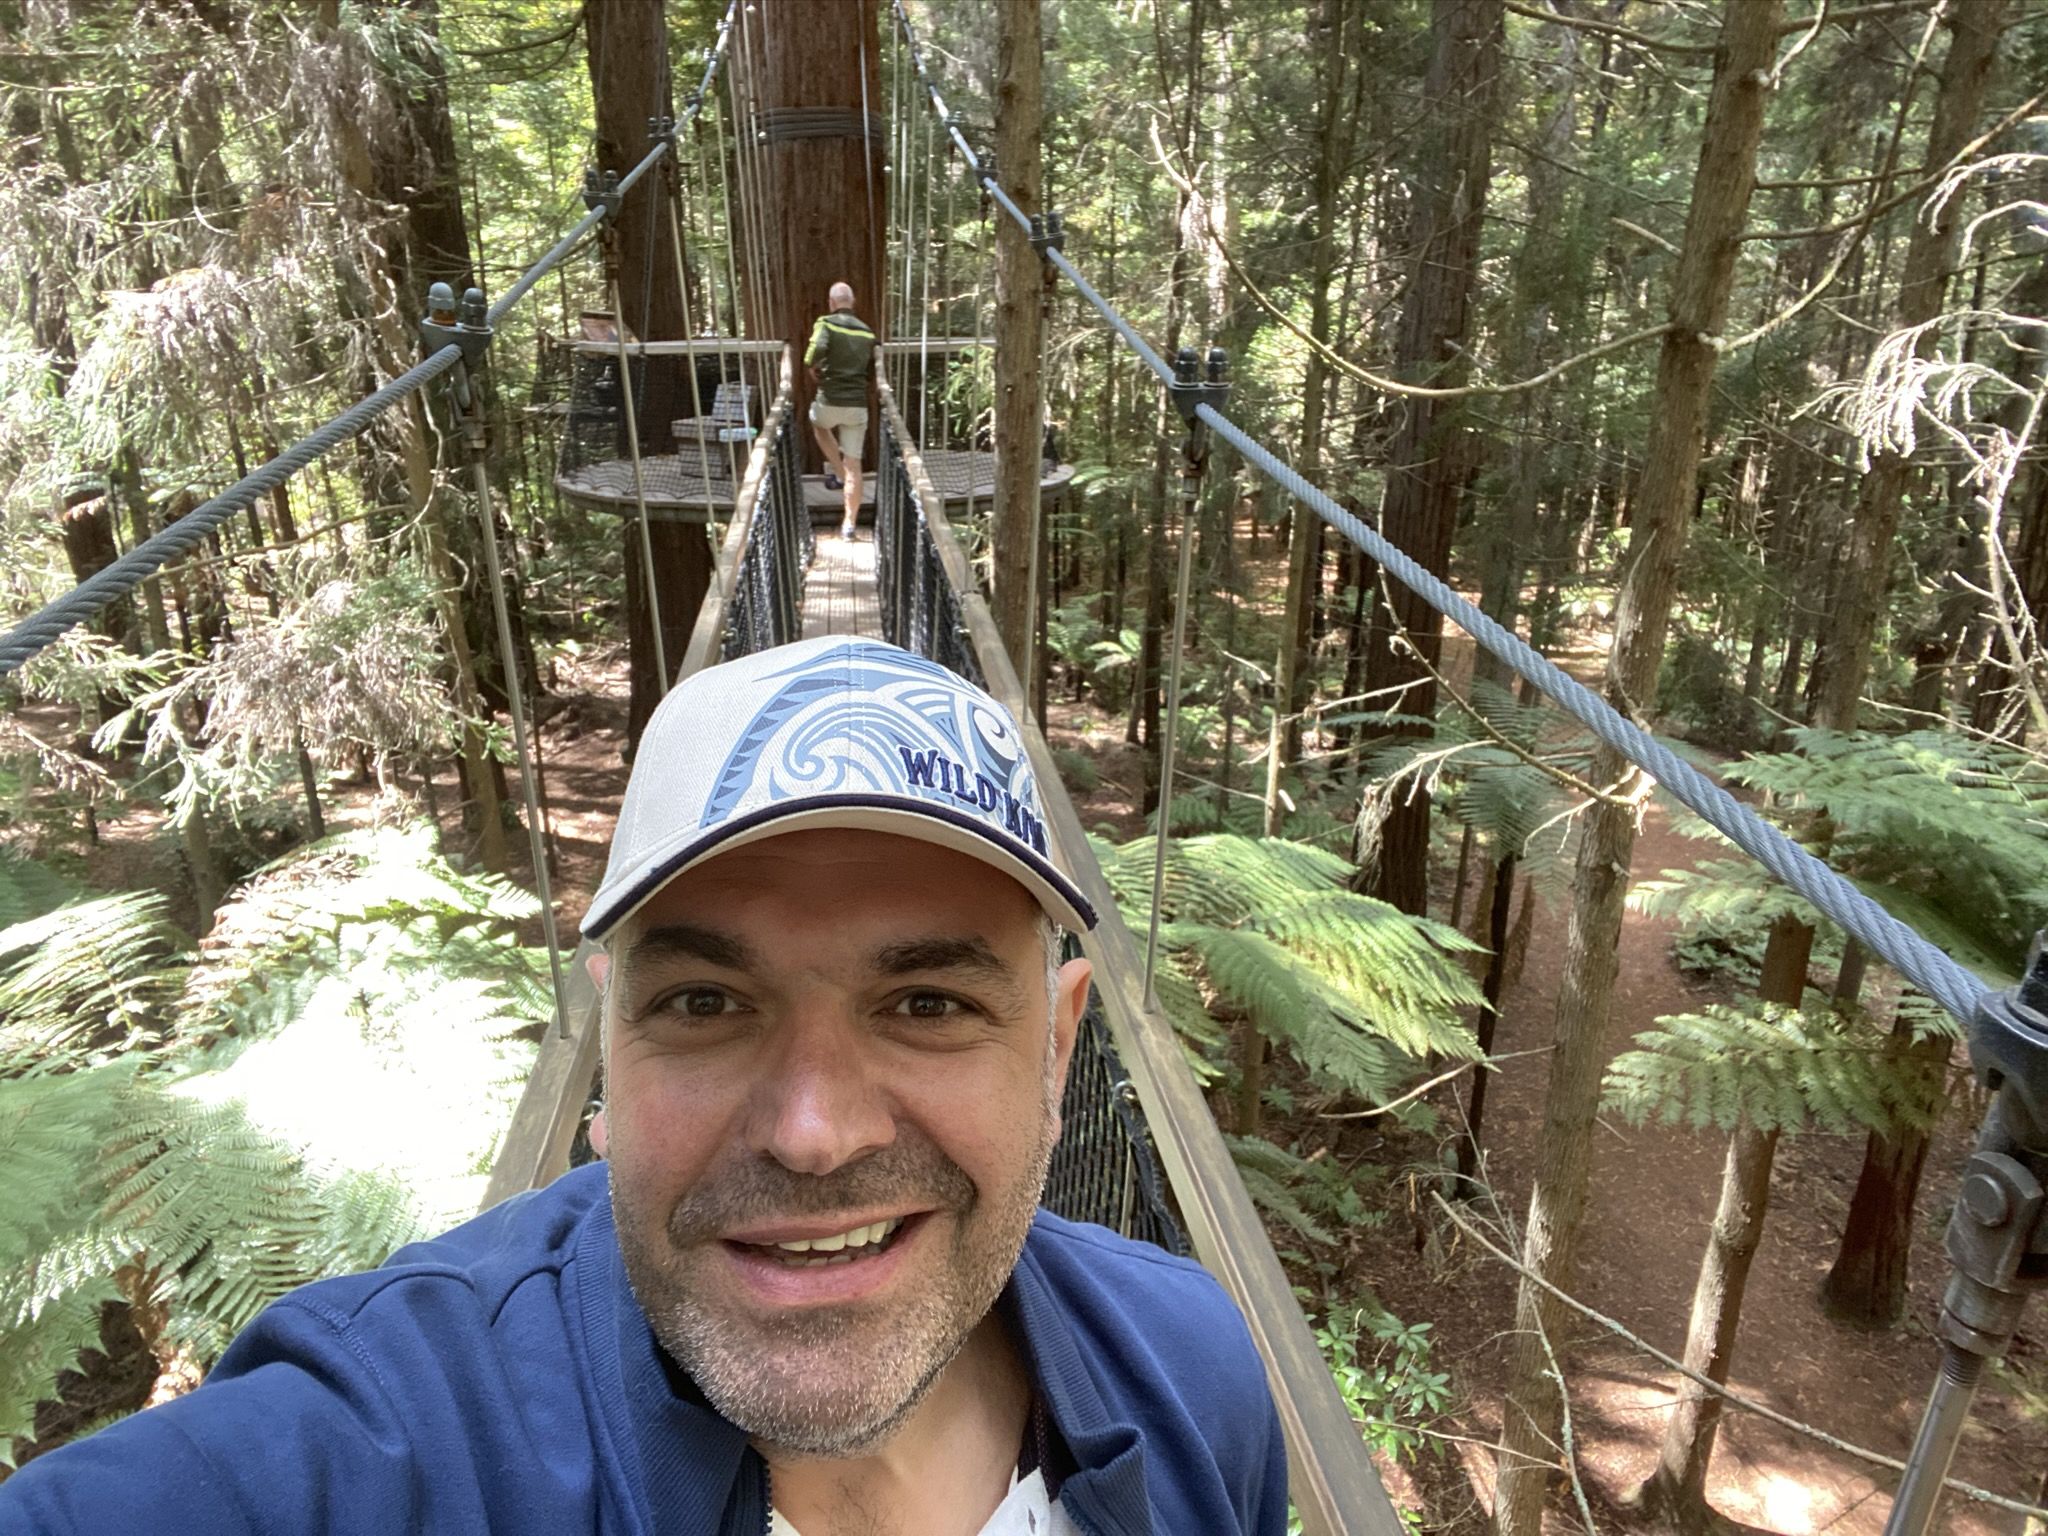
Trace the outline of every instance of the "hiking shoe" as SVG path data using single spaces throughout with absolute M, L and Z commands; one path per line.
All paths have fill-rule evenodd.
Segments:
M 843 481 L 839 476 L 828 469 L 823 476 L 823 483 L 826 490 L 837 491 L 843 489 Z
M 841 524 L 840 533 L 841 540 L 847 542 L 854 542 L 856 538 L 856 529 L 853 523 L 849 522 Z

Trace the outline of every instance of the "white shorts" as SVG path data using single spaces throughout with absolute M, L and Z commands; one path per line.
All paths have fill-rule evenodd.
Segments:
M 866 406 L 850 406 L 829 404 L 821 399 L 814 399 L 808 416 L 813 425 L 836 434 L 843 456 L 857 461 L 862 458 L 869 414 Z

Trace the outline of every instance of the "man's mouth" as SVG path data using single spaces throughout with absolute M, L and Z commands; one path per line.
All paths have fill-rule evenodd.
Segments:
M 891 1217 L 834 1234 L 761 1243 L 735 1242 L 736 1246 L 756 1255 L 771 1259 L 783 1267 L 797 1269 L 844 1265 L 880 1255 L 890 1247 L 905 1224 L 906 1217 Z

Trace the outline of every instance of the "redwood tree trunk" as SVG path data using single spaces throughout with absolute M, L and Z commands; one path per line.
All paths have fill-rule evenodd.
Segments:
M 1436 0 L 1433 12 L 1433 52 L 1426 86 L 1418 194 L 1411 242 L 1416 252 L 1398 337 L 1399 372 L 1406 381 L 1437 387 L 1456 386 L 1467 379 L 1464 346 L 1490 170 L 1490 145 L 1504 18 L 1502 0 Z M 1460 402 L 1407 397 L 1397 402 L 1403 416 L 1388 454 L 1379 524 L 1384 535 L 1436 575 L 1446 575 L 1461 494 L 1474 461 Z M 1363 686 L 1377 710 L 1427 716 L 1435 711 L 1436 687 L 1428 671 L 1439 658 L 1443 616 L 1406 588 L 1394 585 L 1388 602 L 1376 594 Z M 1409 794 L 1394 806 L 1381 829 L 1379 855 L 1366 880 L 1373 894 L 1412 914 L 1426 911 L 1429 799 Z M 1403 632 L 1425 661 L 1417 661 L 1399 635 Z
M 1357 118 L 1346 111 L 1349 69 L 1362 12 L 1343 0 L 1325 0 L 1306 41 L 1321 74 L 1309 291 L 1309 333 L 1319 345 L 1331 339 L 1330 289 L 1335 269 L 1335 235 L 1338 195 L 1347 176 Z M 1310 625 L 1319 584 L 1322 523 L 1317 517 L 1302 515 L 1291 518 L 1288 573 L 1277 667 L 1276 707 L 1289 717 L 1298 716 L 1306 703 Z M 1299 464 L 1310 480 L 1320 480 L 1328 386 L 1328 365 L 1320 349 L 1311 347 L 1305 365 Z M 1284 727 L 1270 772 L 1276 777 L 1300 753 L 1300 720 L 1290 717 Z M 1268 823 L 1265 834 L 1276 835 L 1278 826 Z
M 607 0 L 584 8 L 589 69 L 596 98 L 597 166 L 624 176 L 650 148 L 648 118 L 674 113 L 667 30 L 661 0 Z M 650 172 L 628 193 L 608 232 L 608 248 L 619 293 L 620 320 L 637 340 L 675 339 L 683 336 L 683 300 L 670 244 L 670 180 Z M 672 670 L 680 660 L 710 581 L 710 551 L 701 525 L 658 519 L 649 526 L 664 652 Z M 665 689 L 656 667 L 654 603 L 649 602 L 636 512 L 629 512 L 620 527 L 630 659 L 629 752 Z M 636 417 L 642 454 L 673 450 L 672 420 L 689 412 L 687 379 L 664 359 L 648 359 L 637 367 Z
M 1670 331 L 1665 335 L 1619 598 L 1606 688 L 1610 702 L 1626 712 L 1654 696 L 1683 547 L 1694 505 L 1715 364 L 1751 193 L 1782 6 L 1779 0 L 1755 0 L 1725 8 L 1684 239 L 1673 279 Z M 1580 848 L 1534 1186 L 1525 1233 L 1523 1261 L 1531 1273 L 1562 1289 L 1571 1287 L 1588 1186 L 1593 1132 L 1637 814 L 1631 805 L 1602 803 L 1590 809 Z M 1508 1361 L 1495 1516 L 1501 1536 L 1537 1536 L 1563 1411 L 1544 1341 L 1559 1321 L 1561 1307 L 1541 1287 L 1525 1279 L 1518 1290 L 1517 1323 Z M 1628 760 L 1603 747 L 1588 774 L 1595 784 L 1623 783 Z
M 996 405 L 994 423 L 995 482 L 991 526 L 992 608 L 1006 650 L 1034 700 L 1043 693 L 1035 654 L 1043 420 L 1042 339 L 1043 265 L 1025 233 L 1007 216 L 997 214 L 996 229 L 995 318 Z M 996 83 L 996 160 L 1004 186 L 1026 216 L 1042 212 L 1041 115 L 1042 38 L 1040 0 L 1001 0 Z

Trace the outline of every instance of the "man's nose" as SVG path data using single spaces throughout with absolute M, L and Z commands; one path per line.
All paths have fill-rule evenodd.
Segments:
M 852 1021 L 832 1016 L 787 1023 L 778 1046 L 756 1091 L 752 1131 L 755 1146 L 795 1172 L 822 1176 L 886 1146 L 895 1139 L 894 1119 L 884 1085 L 879 1082 L 860 1030 Z

